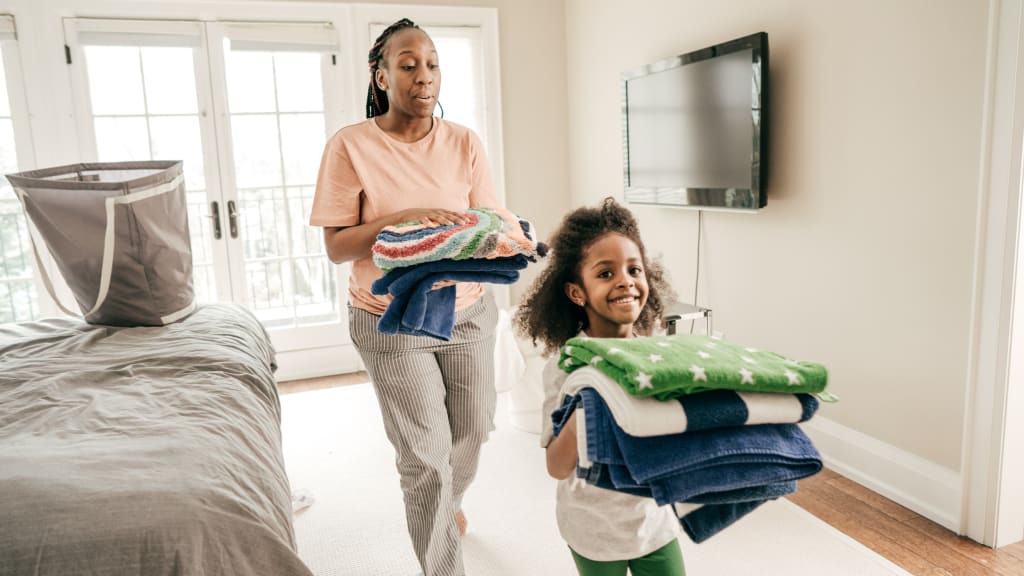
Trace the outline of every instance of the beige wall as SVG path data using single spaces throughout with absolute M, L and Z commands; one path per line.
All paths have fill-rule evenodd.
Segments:
M 974 0 L 875 0 L 855 2 L 808 0 L 733 0 L 715 3 L 690 0 L 566 1 L 571 204 L 591 204 L 607 194 L 622 198 L 619 74 L 623 70 L 763 29 L 769 34 L 771 67 L 769 206 L 759 214 L 705 212 L 699 302 L 714 309 L 716 326 L 728 339 L 827 364 L 831 389 L 842 402 L 824 407 L 820 415 L 953 470 L 960 469 L 984 90 L 987 3 Z M 684 298 L 693 295 L 697 212 L 635 206 L 649 248 L 661 254 Z

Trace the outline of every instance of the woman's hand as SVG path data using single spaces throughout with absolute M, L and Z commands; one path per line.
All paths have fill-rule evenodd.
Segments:
M 452 224 L 460 225 L 468 221 L 464 212 L 433 208 L 413 208 L 389 214 L 368 222 L 346 227 L 324 227 L 324 238 L 327 254 L 332 262 L 340 263 L 370 256 L 372 246 L 379 232 L 385 227 L 413 221 L 418 221 L 427 226 L 434 227 Z
M 399 222 L 406 222 L 417 221 L 427 226 L 463 225 L 466 221 L 466 215 L 462 212 L 443 209 L 429 208 L 415 208 L 402 211 L 398 213 Z

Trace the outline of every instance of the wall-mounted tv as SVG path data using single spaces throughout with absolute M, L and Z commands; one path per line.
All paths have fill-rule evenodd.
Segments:
M 754 211 L 766 205 L 768 102 L 768 36 L 764 31 L 687 53 L 624 72 L 621 81 L 624 149 L 624 197 L 627 202 L 695 208 Z

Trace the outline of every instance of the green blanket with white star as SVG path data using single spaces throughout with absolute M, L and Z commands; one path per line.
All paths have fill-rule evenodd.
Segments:
M 664 400 L 687 394 L 718 389 L 788 393 L 818 393 L 825 389 L 827 382 L 827 369 L 819 363 L 789 359 L 779 354 L 701 335 L 674 335 L 627 338 L 600 338 L 578 337 L 570 339 L 561 349 L 559 364 L 566 373 L 587 365 L 593 366 L 620 384 L 629 393 L 636 396 L 651 396 Z

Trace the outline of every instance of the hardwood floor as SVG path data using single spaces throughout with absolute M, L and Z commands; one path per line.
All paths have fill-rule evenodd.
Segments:
M 1024 576 L 1024 541 L 995 550 L 962 537 L 898 504 L 879 495 L 831 470 L 826 469 L 817 475 L 800 481 L 798 491 L 789 500 L 916 576 Z M 279 383 L 280 394 L 287 394 L 366 382 L 366 372 L 349 374 Z
M 898 504 L 893 502 L 830 470 L 826 469 L 817 475 L 800 481 L 798 491 L 788 499 L 916 576 L 1024 576 L 1024 543 L 1018 543 L 995 550 L 962 537 Z
M 353 373 L 329 376 L 325 377 L 291 381 L 278 383 L 278 389 L 280 394 L 288 394 L 334 387 L 368 382 L 369 378 L 365 371 Z

